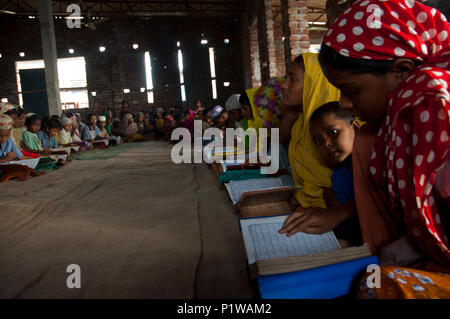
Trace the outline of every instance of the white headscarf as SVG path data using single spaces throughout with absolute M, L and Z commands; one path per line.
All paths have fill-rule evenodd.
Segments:
M 240 101 L 239 103 L 240 94 L 233 94 L 226 100 L 225 104 L 225 108 L 227 111 L 236 110 L 241 108 Z

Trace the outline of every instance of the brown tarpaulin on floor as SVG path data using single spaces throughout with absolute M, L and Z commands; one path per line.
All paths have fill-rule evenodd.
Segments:
M 66 167 L 47 175 L 30 179 L 24 182 L 12 181 L 0 185 L 0 297 L 5 298 L 250 298 L 256 295 L 247 277 L 245 255 L 237 219 L 232 213 L 232 207 L 226 193 L 220 188 L 217 178 L 205 164 L 173 164 L 170 158 L 170 145 L 156 142 L 148 142 L 108 160 L 73 161 Z M 78 264 L 81 268 L 81 289 L 68 289 L 66 267 L 71 264 Z

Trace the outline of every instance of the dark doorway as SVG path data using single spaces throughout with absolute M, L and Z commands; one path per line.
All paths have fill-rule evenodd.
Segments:
M 49 111 L 46 87 L 45 74 L 45 68 L 39 69 L 19 70 L 21 87 L 22 91 L 23 103 L 24 108 L 27 113 L 36 113 L 41 119 L 49 116 Z

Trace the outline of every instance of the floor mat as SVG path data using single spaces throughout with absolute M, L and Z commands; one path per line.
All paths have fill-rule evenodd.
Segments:
M 9 182 L 0 186 L 0 298 L 237 298 L 249 298 L 255 295 L 246 276 L 245 254 L 237 221 L 230 203 L 212 171 L 205 165 L 173 164 L 170 158 L 170 146 L 164 143 L 143 142 L 141 147 L 132 148 L 109 160 L 85 161 L 74 161 L 50 174 L 30 179 L 25 182 Z M 66 270 L 72 263 L 80 266 L 81 288 L 68 289 L 66 283 L 71 273 Z
M 84 152 L 80 152 L 71 154 L 70 159 L 73 160 L 103 160 L 113 158 L 119 154 L 123 152 L 137 147 L 142 146 L 142 143 L 124 143 L 117 146 L 112 146 L 105 149 L 95 149 L 90 151 Z

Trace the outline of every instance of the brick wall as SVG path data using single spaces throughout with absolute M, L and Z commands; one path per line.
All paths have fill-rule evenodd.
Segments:
M 283 27 L 281 22 L 274 22 L 274 38 L 275 50 L 276 58 L 277 72 L 277 76 L 281 76 L 285 75 L 286 71 L 285 57 L 284 52 L 285 52 L 284 48 L 283 37 Z
M 292 59 L 304 52 L 308 52 L 309 48 L 309 40 L 307 6 L 307 0 L 287 0 L 289 20 L 284 23 L 287 23 L 290 30 L 290 34 L 289 38 Z
M 270 77 L 273 77 L 278 75 L 276 50 L 275 45 L 274 28 L 274 24 L 272 12 L 272 0 L 264 0 L 265 12 L 265 21 L 267 42 L 268 60 L 269 67 Z
M 192 106 L 195 98 L 200 98 L 205 106 L 223 104 L 228 96 L 243 89 L 243 81 L 240 54 L 240 23 L 238 18 L 216 18 L 212 19 L 183 17 L 173 18 L 132 19 L 116 19 L 96 24 L 97 30 L 92 30 L 84 26 L 80 29 L 68 29 L 64 20 L 55 20 L 55 29 L 58 57 L 85 56 L 90 108 L 88 112 L 99 112 L 103 107 L 112 106 L 118 111 L 124 98 L 128 100 L 132 111 L 137 111 L 143 109 L 152 110 L 158 107 L 168 108 L 177 106 L 182 107 L 180 91 L 176 41 L 180 41 L 183 52 L 187 100 L 183 107 Z M 0 20 L 0 28 L 7 31 L 0 38 L 0 84 L 0 98 L 6 97 L 12 103 L 18 104 L 17 87 L 15 71 L 15 61 L 24 60 L 42 59 L 42 52 L 38 19 L 17 18 L 8 18 Z M 140 88 L 146 87 L 144 57 L 144 51 L 151 51 L 155 104 L 147 104 L 147 94 L 140 92 Z M 215 47 L 218 100 L 212 99 L 208 49 L 211 46 Z M 207 45 L 199 44 L 203 34 L 208 41 Z M 106 46 L 106 52 L 99 52 L 99 46 Z M 132 48 L 133 42 L 139 44 L 137 51 Z M 18 57 L 21 51 L 25 52 L 25 58 Z M 73 55 L 68 52 L 69 47 L 76 51 Z M 124 88 L 130 89 L 130 95 L 123 92 Z M 230 82 L 230 86 L 225 87 L 222 82 Z M 95 97 L 89 93 L 93 91 L 97 92 Z M 224 43 L 225 38 L 229 39 L 229 44 Z

